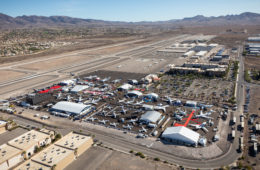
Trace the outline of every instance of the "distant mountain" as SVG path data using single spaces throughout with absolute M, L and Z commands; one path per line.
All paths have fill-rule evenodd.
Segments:
M 165 25 L 180 26 L 199 26 L 230 25 L 260 25 L 260 14 L 256 13 L 247 12 L 237 15 L 230 15 L 214 17 L 206 17 L 202 15 L 198 15 L 190 18 L 186 18 L 178 20 L 172 19 L 173 20 L 163 21 L 151 22 L 147 21 L 139 22 L 127 22 L 113 21 L 109 21 L 90 19 L 84 19 L 76 18 L 65 16 L 52 16 L 48 17 L 42 16 L 23 16 L 13 17 L 0 13 L 0 29 L 5 29 L 28 28 L 51 27 L 67 27 L 90 26 L 109 26 L 113 25 L 116 26 L 125 25 L 123 26 L 130 25 L 157 25 L 161 26 Z

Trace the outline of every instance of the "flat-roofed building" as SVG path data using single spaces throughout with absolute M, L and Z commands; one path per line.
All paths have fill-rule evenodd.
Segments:
M 90 148 L 93 143 L 93 141 L 91 137 L 85 135 L 72 132 L 71 132 L 56 142 L 55 145 L 69 149 L 74 151 L 76 156 L 78 156 L 80 155 L 88 149 Z
M 25 153 L 25 157 L 29 157 L 32 155 L 33 155 L 35 148 L 38 147 L 46 145 L 52 142 L 51 141 L 50 135 L 38 131 L 32 130 L 31 130 L 16 138 L 8 142 L 8 145 L 15 147 L 24 151 Z
M 24 160 L 23 151 L 12 146 L 6 145 L 8 144 L 4 144 L 0 146 L 0 169 L 2 170 L 9 169 L 13 167 Z
M 39 163 L 51 168 L 55 168 L 55 170 L 59 170 L 63 169 L 73 161 L 75 157 L 74 155 L 74 151 L 66 148 L 55 145 L 52 145 L 50 146 L 33 156 L 31 160 L 35 162 Z
M 0 134 L 4 133 L 6 131 L 7 127 L 7 122 L 2 120 L 0 120 Z
M 15 170 L 51 170 L 51 167 L 47 166 L 46 165 L 35 162 L 30 159 L 24 162 L 18 166 L 13 169 Z

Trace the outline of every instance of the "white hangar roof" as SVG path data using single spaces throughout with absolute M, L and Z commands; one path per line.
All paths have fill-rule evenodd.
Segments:
M 61 111 L 68 112 L 76 114 L 80 114 L 85 110 L 91 107 L 89 106 L 91 105 L 88 105 L 76 103 L 64 101 L 63 101 L 56 103 L 52 108 L 52 110 L 57 110 Z
M 163 138 L 165 138 L 173 140 L 181 141 L 188 144 L 197 144 L 199 140 L 199 133 L 195 132 L 192 130 L 183 126 L 178 126 L 176 127 L 169 127 L 163 132 L 162 137 Z
M 147 111 L 146 113 L 141 116 L 140 120 L 142 121 L 155 123 L 160 119 L 161 115 L 161 113 L 156 111 Z

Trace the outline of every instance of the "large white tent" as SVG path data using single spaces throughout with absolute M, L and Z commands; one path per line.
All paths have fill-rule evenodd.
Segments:
M 156 123 L 161 117 L 161 113 L 156 111 L 147 111 L 146 113 L 141 116 L 140 121 L 148 123 Z
M 60 112 L 69 113 L 77 115 L 80 115 L 87 112 L 91 107 L 92 106 L 88 105 L 76 103 L 64 101 L 62 101 L 57 103 L 49 110 L 51 111 L 55 111 Z
M 195 132 L 192 130 L 183 126 L 178 126 L 176 127 L 168 127 L 163 133 L 161 137 L 166 140 L 172 142 L 179 144 L 188 145 L 195 145 L 195 147 L 198 143 L 199 139 L 200 136 L 199 133 Z

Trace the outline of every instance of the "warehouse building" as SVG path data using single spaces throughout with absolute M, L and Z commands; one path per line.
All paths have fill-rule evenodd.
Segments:
M 9 145 L 13 147 L 17 148 L 25 152 L 25 157 L 31 157 L 34 153 L 35 148 L 38 147 L 46 145 L 52 142 L 51 141 L 50 135 L 38 131 L 32 130 L 30 131 L 29 131 L 8 142 L 8 146 Z
M 0 153 L 1 151 L 0 158 L 0 169 L 2 170 L 9 169 L 13 167 L 18 164 L 24 160 L 23 151 L 23 150 L 16 148 L 12 146 L 6 145 L 8 144 L 4 144 L 0 146 Z
M 78 103 L 76 103 L 64 101 L 62 101 L 57 103 L 49 110 L 52 111 L 53 111 L 65 113 L 75 115 L 80 115 L 88 112 L 89 110 L 90 112 L 91 107 L 92 106 Z
M 166 128 L 166 129 L 162 134 L 161 138 L 169 142 L 176 144 L 192 146 L 196 146 L 198 145 L 199 137 L 200 137 L 199 133 L 193 131 L 188 128 L 187 128 L 183 126 L 178 126 L 174 127 L 170 127 Z
M 51 167 L 47 166 L 46 165 L 35 162 L 30 159 L 24 162 L 18 166 L 13 169 L 15 170 L 51 170 Z
M 260 37 L 248 37 L 248 41 L 254 42 L 258 42 L 259 41 L 260 43 Z
M 76 86 L 72 88 L 70 92 L 73 93 L 77 93 L 82 91 L 90 87 L 86 85 L 76 85 Z
M 68 134 L 55 143 L 55 145 L 71 150 L 73 150 L 76 156 L 78 156 L 80 155 L 88 149 L 90 148 L 93 143 L 92 137 L 81 134 L 73 132 L 72 132 Z
M 141 116 L 140 121 L 148 124 L 151 123 L 157 123 L 157 122 L 161 117 L 161 113 L 156 111 L 147 111 L 146 113 Z
M 6 133 L 7 126 L 7 122 L 6 121 L 0 120 L 0 134 L 4 133 L 5 131 Z
M 200 51 L 196 53 L 195 56 L 199 56 L 197 57 L 201 58 L 199 57 L 203 57 L 209 52 L 205 51 Z
M 62 170 L 72 162 L 73 162 L 75 157 L 74 155 L 74 151 L 66 148 L 55 145 L 52 145 L 38 153 L 31 159 L 32 161 L 43 165 L 50 168 L 57 170 Z

